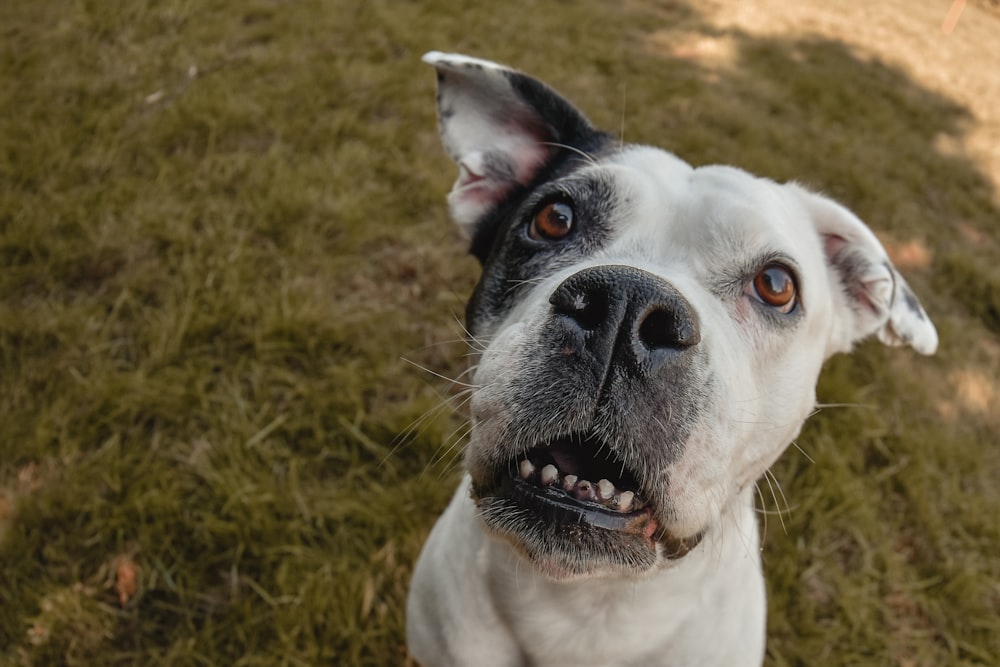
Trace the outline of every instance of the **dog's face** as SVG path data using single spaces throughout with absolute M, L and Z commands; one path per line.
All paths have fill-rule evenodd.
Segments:
M 935 329 L 871 232 L 849 210 L 795 185 L 781 185 L 729 167 L 694 168 L 669 153 L 651 147 L 622 145 L 592 128 L 580 112 L 542 83 L 496 64 L 434 52 L 424 58 L 438 69 L 441 137 L 461 172 L 449 199 L 453 217 L 470 237 L 484 272 L 467 310 L 468 326 L 481 350 L 471 407 L 473 429 L 466 460 L 475 499 L 486 525 L 553 577 L 645 572 L 686 554 L 785 449 L 815 406 L 814 388 L 823 360 L 873 332 L 888 344 L 906 344 L 930 354 L 937 344 Z

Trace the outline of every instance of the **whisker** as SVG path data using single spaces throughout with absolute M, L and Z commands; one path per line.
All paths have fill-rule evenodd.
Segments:
M 445 480 L 461 472 L 462 468 L 463 458 L 458 456 L 442 470 L 439 476 L 439 480 Z
M 463 333 L 467 344 L 481 352 L 486 350 L 488 347 L 488 342 L 472 334 L 458 316 L 452 311 L 452 316 L 455 322 Z
M 765 544 L 768 531 L 768 516 L 770 512 L 766 510 L 766 503 L 765 498 L 760 488 L 759 482 L 754 482 L 754 489 L 760 502 L 760 508 L 759 512 L 763 518 L 763 522 L 761 538 L 761 548 Z
M 803 449 L 793 440 L 790 444 L 804 456 L 810 463 L 815 465 L 815 460 Z
M 478 368 L 480 364 L 471 364 L 454 378 L 457 380 L 475 373 Z M 469 391 L 479 387 L 473 387 L 468 390 Z M 467 390 L 462 390 L 463 394 Z
M 439 399 L 438 404 L 427 410 L 421 415 L 412 421 L 394 440 L 399 442 L 407 435 L 419 432 L 426 422 L 432 419 L 448 409 L 456 413 L 461 404 L 456 406 L 452 404 L 473 391 L 472 389 L 468 389 L 446 398 L 442 398 L 436 391 L 435 393 Z
M 473 428 L 471 422 L 466 421 L 454 430 L 450 435 L 443 440 L 448 443 L 446 446 L 439 448 L 437 453 L 431 458 L 427 465 L 427 469 L 432 468 L 444 461 L 447 456 L 456 449 L 461 442 L 472 432 Z
M 469 343 L 468 339 L 464 338 L 453 338 L 430 343 L 415 349 L 415 351 L 426 351 L 438 347 L 442 347 L 448 345 L 454 345 L 459 344 L 468 345 Z
M 770 489 L 773 500 L 778 511 L 777 514 L 784 533 L 788 535 L 787 527 L 783 519 L 783 513 L 772 483 L 771 480 L 773 477 L 769 470 L 765 470 L 764 479 L 767 483 Z M 776 477 L 774 480 L 777 483 Z M 783 491 L 781 496 L 784 496 Z M 787 506 L 787 500 L 786 502 L 786 508 Z
M 763 516 L 767 515 L 774 516 L 779 516 L 783 514 L 783 510 L 768 510 L 757 508 L 755 508 L 755 513 Z
M 546 145 L 565 149 L 578 154 L 588 161 L 592 165 L 596 166 L 598 164 L 596 158 L 592 155 L 575 147 L 557 142 L 539 142 L 543 145 Z
M 401 360 L 410 364 L 421 370 L 422 370 L 434 376 L 456 385 L 463 386 L 474 389 L 481 389 L 483 385 L 477 385 L 465 383 L 436 372 L 411 360 L 404 357 L 400 357 Z
M 876 409 L 876 406 L 868 404 L 850 403 L 817 403 L 814 407 L 818 409 L 831 408 L 845 408 L 849 407 L 853 408 Z
M 783 487 L 773 471 L 769 471 L 773 480 L 777 486 L 785 506 L 785 510 L 790 518 L 794 508 L 792 508 L 787 499 L 783 491 Z
M 452 396 L 445 398 L 432 388 L 439 401 L 434 407 L 430 408 L 415 419 L 393 438 L 391 449 L 380 462 L 378 468 L 382 467 L 404 446 L 406 438 L 415 433 L 419 433 L 426 423 L 437 417 L 446 410 L 450 410 L 454 413 L 458 413 L 471 399 L 474 389 L 466 389 Z
M 525 279 L 521 280 L 507 280 L 506 282 L 510 283 L 510 287 L 505 291 L 504 296 L 505 297 L 509 296 L 512 292 L 522 286 L 527 285 L 537 286 L 541 284 L 545 281 L 541 279 Z
M 739 503 L 728 503 L 728 511 L 734 519 L 734 524 L 736 532 L 740 539 L 748 558 L 753 558 L 755 555 L 751 545 L 751 539 L 744 529 L 739 516 L 741 509 Z M 721 554 L 722 548 L 720 543 L 717 559 L 721 559 Z M 723 490 L 716 488 L 716 494 L 721 495 Z M 725 535 L 721 535 L 722 539 L 725 540 Z M 723 523 L 723 530 L 725 530 L 725 523 Z

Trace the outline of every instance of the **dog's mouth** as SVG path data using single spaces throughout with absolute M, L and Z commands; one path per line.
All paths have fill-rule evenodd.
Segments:
M 473 478 L 472 493 L 486 526 L 500 536 L 507 538 L 542 570 L 557 578 L 606 572 L 643 572 L 655 567 L 660 558 L 675 560 L 683 557 L 701 541 L 702 534 L 676 536 L 662 526 L 654 494 L 648 492 L 640 476 L 600 437 L 585 434 L 566 436 L 543 442 Z
M 587 435 L 571 435 L 544 442 L 499 466 L 486 479 L 473 485 L 473 493 L 479 500 L 494 499 L 531 511 L 539 520 L 554 524 L 585 524 L 606 530 L 645 534 L 645 538 L 652 538 L 658 529 L 651 502 L 643 494 L 636 474 L 599 438 Z
M 660 558 L 678 560 L 700 543 L 703 535 L 675 536 L 661 526 L 653 496 L 645 491 L 641 478 L 614 451 L 606 442 L 593 435 L 571 435 L 544 442 L 497 466 L 484 476 L 473 480 L 472 492 L 486 525 L 496 533 L 509 539 L 542 570 L 557 578 L 605 572 L 642 572 L 654 567 Z
M 503 469 L 495 494 L 509 498 L 519 505 L 533 509 L 547 520 L 568 523 L 585 523 L 611 530 L 635 530 L 637 521 L 651 514 L 649 502 L 640 494 L 637 478 L 624 463 L 614 456 L 606 445 L 595 438 L 583 436 L 570 436 L 536 446 L 523 455 L 509 461 Z

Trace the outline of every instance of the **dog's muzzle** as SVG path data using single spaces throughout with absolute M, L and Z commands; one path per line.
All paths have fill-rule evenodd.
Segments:
M 582 571 L 588 557 L 602 565 L 645 569 L 659 544 L 668 544 L 667 556 L 680 557 L 696 544 L 701 536 L 672 537 L 661 527 L 668 511 L 663 478 L 650 472 L 662 469 L 684 434 L 665 431 L 668 411 L 683 407 L 677 383 L 687 379 L 701 338 L 699 320 L 693 308 L 674 286 L 651 274 L 629 266 L 607 265 L 581 270 L 561 283 L 549 297 L 550 313 L 541 329 L 532 369 L 514 383 L 511 394 L 522 404 L 508 435 L 511 441 L 532 444 L 515 452 L 500 445 L 488 465 L 473 469 L 473 492 L 489 527 L 510 537 L 533 557 L 559 561 L 563 570 Z M 576 550 L 574 559 L 559 555 Z M 625 555 L 621 563 L 615 551 Z

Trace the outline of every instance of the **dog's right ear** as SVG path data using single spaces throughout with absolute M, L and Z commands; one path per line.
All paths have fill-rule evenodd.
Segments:
M 459 167 L 459 176 L 448 197 L 450 212 L 455 222 L 470 239 L 474 236 L 477 221 L 491 211 L 517 187 L 529 185 L 544 168 L 560 147 L 583 148 L 587 140 L 598 134 L 583 115 L 573 105 L 540 81 L 495 63 L 460 55 L 429 52 L 422 59 L 436 68 L 438 80 L 437 102 L 441 135 L 446 150 Z
M 883 246 L 873 232 L 852 212 L 830 199 L 791 183 L 791 189 L 805 206 L 822 243 L 829 270 L 839 288 L 834 295 L 838 310 L 837 322 L 831 333 L 832 352 L 849 350 L 854 343 L 874 333 L 880 341 L 891 346 L 909 345 L 921 354 L 929 355 L 936 352 L 938 337 L 935 327 L 904 279 L 892 265 Z

